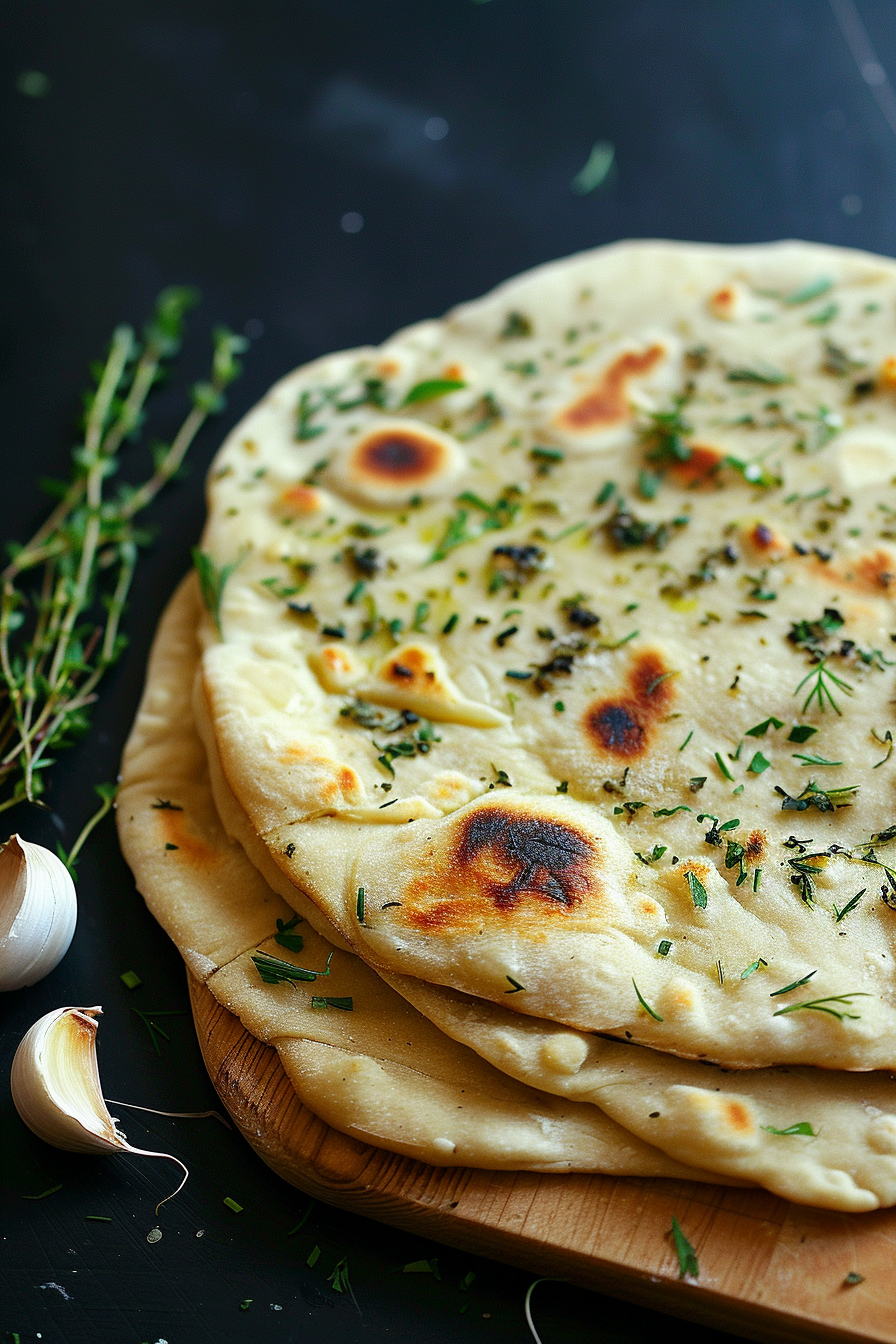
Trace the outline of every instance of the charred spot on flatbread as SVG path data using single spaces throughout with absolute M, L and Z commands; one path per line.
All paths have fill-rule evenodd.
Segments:
M 558 413 L 555 419 L 556 426 L 568 433 L 585 433 L 615 426 L 630 419 L 632 412 L 628 394 L 628 384 L 631 379 L 649 373 L 668 353 L 662 344 L 654 343 L 644 350 L 623 352 L 604 370 L 596 382 L 588 391 Z
M 218 855 L 201 836 L 195 833 L 183 809 L 167 808 L 154 808 L 157 813 L 159 828 L 162 840 L 167 850 L 176 851 L 181 858 L 194 867 L 206 869 L 217 864 Z
M 720 464 L 723 460 L 723 453 L 712 447 L 700 444 L 689 446 L 689 455 L 686 459 L 674 462 L 669 473 L 675 483 L 683 488 L 703 488 L 716 482 Z
M 362 502 L 380 507 L 404 507 L 413 497 L 430 498 L 443 493 L 463 466 L 465 456 L 458 442 L 451 435 L 424 422 L 403 417 L 382 417 L 349 441 L 326 468 L 324 479 L 335 488 L 357 497 Z
M 516 799 L 504 798 L 478 802 L 444 820 L 443 829 L 430 836 L 415 857 L 413 874 L 404 881 L 402 905 L 395 918 L 423 933 L 458 931 L 476 932 L 499 921 L 512 920 L 514 927 L 537 940 L 543 937 L 545 921 L 558 917 L 586 918 L 602 907 L 606 895 L 601 869 L 609 860 L 606 843 L 584 820 L 542 799 Z
M 509 805 L 473 812 L 465 818 L 454 851 L 455 860 L 462 871 L 474 879 L 479 890 L 500 910 L 512 910 L 524 896 L 557 903 L 568 909 L 580 903 L 590 884 L 589 864 L 594 852 L 593 842 L 576 828 L 564 822 L 518 811 Z
M 370 479 L 374 484 L 398 484 L 415 486 L 424 483 L 443 466 L 446 453 L 442 442 L 423 432 L 410 427 L 404 430 L 390 429 L 369 433 L 356 446 L 351 459 L 351 468 L 358 476 Z
M 879 596 L 890 596 L 896 588 L 896 557 L 888 550 L 881 547 L 857 557 L 853 562 L 837 566 L 817 555 L 812 562 L 816 575 L 860 593 Z
M 644 650 L 634 660 L 628 673 L 623 693 L 594 701 L 585 712 L 583 723 L 586 737 L 594 747 L 621 759 L 631 760 L 643 755 L 649 747 L 655 724 L 666 712 L 674 697 L 673 680 L 675 672 L 667 667 L 661 655 L 656 650 Z

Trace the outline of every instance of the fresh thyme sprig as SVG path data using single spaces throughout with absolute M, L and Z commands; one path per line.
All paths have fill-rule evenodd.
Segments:
M 112 807 L 117 793 L 117 785 L 113 783 L 105 783 L 94 787 L 95 791 L 101 800 L 100 806 L 87 821 L 77 837 L 71 850 L 67 853 L 60 844 L 56 844 L 58 856 L 67 868 L 73 878 L 79 854 L 89 836 L 102 819 L 106 816 Z
M 128 325 L 115 329 L 105 363 L 96 370 L 96 385 L 86 398 L 83 441 L 74 450 L 70 481 L 49 487 L 60 498 L 46 520 L 24 546 L 10 545 L 10 560 L 0 576 L 0 812 L 23 800 L 38 802 L 44 790 L 43 773 L 52 762 L 51 753 L 84 733 L 99 682 L 126 644 L 120 626 L 140 547 L 148 537 L 134 526 L 135 518 L 179 471 L 186 452 L 207 417 L 223 409 L 225 389 L 240 371 L 236 357 L 247 343 L 222 327 L 215 330 L 211 378 L 192 387 L 192 407 L 171 443 L 155 449 L 153 472 L 138 486 L 120 485 L 114 494 L 106 485 L 119 468 L 119 453 L 126 442 L 139 438 L 147 397 L 180 347 L 183 319 L 198 297 L 192 289 L 177 287 L 164 290 L 140 339 Z

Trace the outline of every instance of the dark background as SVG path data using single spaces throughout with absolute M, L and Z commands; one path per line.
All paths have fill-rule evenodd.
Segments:
M 94 806 L 92 787 L 112 777 L 137 702 L 151 633 L 202 526 L 202 473 L 224 431 L 287 369 L 331 349 L 381 340 L 401 325 L 436 314 L 532 264 L 621 237 L 647 235 L 741 243 L 791 236 L 894 252 L 896 135 L 887 120 L 896 50 L 892 0 L 837 0 L 838 12 L 817 0 L 250 0 L 6 0 L 0 11 L 0 103 L 3 109 L 2 290 L 0 297 L 0 426 L 3 468 L 0 537 L 25 539 L 48 507 L 36 484 L 43 474 L 65 474 L 84 374 L 118 321 L 142 322 L 158 289 L 175 281 L 196 284 L 204 293 L 175 381 L 158 395 L 150 428 L 161 439 L 174 433 L 190 382 L 203 374 L 210 328 L 221 320 L 252 339 L 224 418 L 207 427 L 191 453 L 189 473 L 152 510 L 158 538 L 142 560 L 127 619 L 130 649 L 105 683 L 90 736 L 53 769 L 50 813 L 20 809 L 0 822 L 42 843 L 71 842 Z M 127 1119 L 131 1142 L 173 1150 L 192 1168 L 187 1188 L 160 1216 L 161 1242 L 147 1244 L 155 1202 L 176 1183 L 174 1168 L 144 1160 L 71 1157 L 44 1146 L 21 1125 L 8 1097 L 8 1066 L 21 1035 L 43 1013 L 62 1004 L 103 1004 L 98 1050 L 106 1095 L 175 1111 L 214 1105 L 192 1030 L 181 961 L 136 894 L 107 818 L 88 845 L 79 868 L 80 924 L 70 953 L 49 979 L 0 1002 L 3 1210 L 0 1246 L 0 1334 L 76 1344 L 230 1341 L 527 1341 L 522 1299 L 532 1277 L 315 1204 L 297 1233 L 310 1202 L 275 1178 L 239 1139 L 210 1120 Z M 543 1341 L 644 1341 L 678 1328 L 665 1318 L 563 1285 L 545 1284 L 536 1291 L 535 1315 Z M 605 181 L 584 195 L 571 185 L 599 140 L 615 148 Z M 159 1055 L 135 1009 L 170 1012 Z M 344 1256 L 360 1312 L 327 1282 Z M 440 1274 L 402 1274 L 405 1263 L 436 1255 Z M 874 68 L 851 19 L 858 13 L 883 70 Z M 724 1340 L 716 1331 L 687 1327 L 692 1344 Z M 144 983 L 131 993 L 118 977 L 131 968 Z

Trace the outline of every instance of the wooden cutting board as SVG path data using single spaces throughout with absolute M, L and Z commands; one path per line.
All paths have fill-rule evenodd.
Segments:
M 287 1181 L 320 1200 L 450 1245 L 761 1341 L 896 1341 L 896 1208 L 869 1214 L 839 1214 L 792 1205 L 765 1192 L 666 1180 L 500 1172 L 434 1167 L 366 1145 L 327 1126 L 300 1103 L 273 1049 L 252 1036 L 199 981 L 189 976 L 192 1007 L 204 1060 L 219 1097 L 258 1156 Z M 682 1281 L 668 1234 L 673 1214 L 699 1254 L 700 1279 Z M 847 1288 L 843 1280 L 852 1271 L 863 1274 L 863 1283 Z

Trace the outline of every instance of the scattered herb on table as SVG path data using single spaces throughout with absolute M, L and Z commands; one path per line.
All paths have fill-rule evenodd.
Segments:
M 670 1234 L 679 1264 L 679 1277 L 683 1278 L 688 1275 L 694 1278 L 699 1278 L 699 1264 L 695 1249 L 684 1234 L 675 1216 L 673 1216 Z

